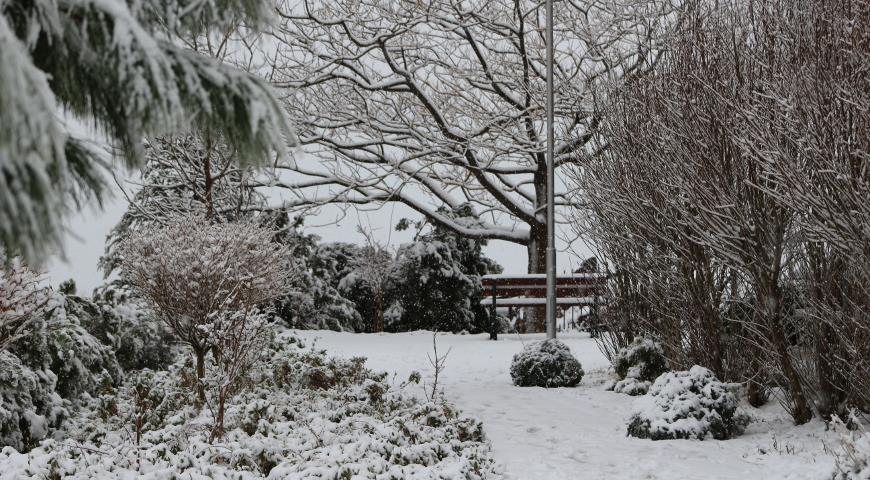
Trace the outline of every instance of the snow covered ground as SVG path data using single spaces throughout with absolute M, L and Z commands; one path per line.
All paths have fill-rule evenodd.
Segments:
M 437 334 L 439 356 L 450 349 L 440 383 L 446 396 L 465 412 L 480 418 L 507 479 L 523 480 L 626 479 L 719 479 L 723 480 L 786 479 L 828 479 L 833 467 L 832 457 L 825 452 L 836 445 L 833 435 L 824 431 L 824 424 L 817 420 L 796 428 L 775 401 L 760 410 L 748 408 L 748 413 L 756 419 L 742 437 L 726 441 L 652 441 L 626 437 L 625 431 L 634 398 L 603 390 L 608 363 L 587 334 L 571 333 L 559 337 L 569 345 L 588 373 L 577 388 L 562 389 L 520 388 L 512 386 L 509 374 L 510 360 L 527 343 L 543 335 L 502 335 L 498 342 L 487 341 L 487 335 L 463 335 Z M 428 379 L 433 371 L 426 354 L 432 352 L 432 335 L 429 331 L 400 334 L 355 334 L 324 331 L 298 331 L 299 335 L 328 350 L 329 354 L 343 357 L 366 356 L 370 367 L 394 373 L 398 382 L 406 379 L 412 371 L 419 371 Z

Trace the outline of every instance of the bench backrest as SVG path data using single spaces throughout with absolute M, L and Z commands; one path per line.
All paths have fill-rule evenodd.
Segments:
M 508 275 L 500 274 L 498 275 L 486 275 L 482 277 L 482 284 L 484 288 L 484 293 L 491 296 L 494 292 L 499 297 L 523 296 L 530 297 L 546 297 L 546 274 Z M 607 281 L 607 275 L 603 273 L 578 273 L 566 275 L 560 275 L 556 277 L 556 296 L 569 296 L 602 294 Z

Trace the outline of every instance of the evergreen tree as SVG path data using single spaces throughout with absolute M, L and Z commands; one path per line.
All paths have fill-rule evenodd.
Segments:
M 305 329 L 326 329 L 340 331 L 361 331 L 363 327 L 362 319 L 353 302 L 343 296 L 338 289 L 338 280 L 333 278 L 339 274 L 335 267 L 324 268 L 328 265 L 334 265 L 336 261 L 328 257 L 320 257 L 323 252 L 332 253 L 331 246 L 337 244 L 319 244 L 319 236 L 301 233 L 302 219 L 298 217 L 292 224 L 286 212 L 275 211 L 266 213 L 268 225 L 280 232 L 276 240 L 289 248 L 294 258 L 302 263 L 296 278 L 293 292 L 276 302 L 276 312 L 287 327 Z
M 88 121 L 107 134 L 130 167 L 142 165 L 142 137 L 193 127 L 222 133 L 229 144 L 238 150 L 237 159 L 251 162 L 265 159 L 271 151 L 284 152 L 291 133 L 284 113 L 265 84 L 252 76 L 179 46 L 176 36 L 196 37 L 208 34 L 210 27 L 225 30 L 240 23 L 255 28 L 265 23 L 272 6 L 265 0 L 218 0 L 201 3 L 187 0 L 147 0 L 129 3 L 121 0 L 0 0 L 0 121 L 0 245 L 8 255 L 22 254 L 31 260 L 59 242 L 62 216 L 82 199 L 101 194 L 102 182 L 98 167 L 104 162 L 96 151 L 69 134 L 57 111 Z
M 474 292 L 475 282 L 472 277 L 464 273 L 455 248 L 450 243 L 428 239 L 402 245 L 397 255 L 395 270 L 391 276 L 390 296 L 395 302 L 390 309 L 388 330 L 414 330 L 423 329 L 443 331 L 473 330 L 474 314 L 471 302 Z
M 414 223 L 418 230 L 415 241 L 400 248 L 391 281 L 390 296 L 392 303 L 388 316 L 393 330 L 424 329 L 453 331 L 468 330 L 473 332 L 482 331 L 489 322 L 488 313 L 480 303 L 482 296 L 481 277 L 486 274 L 499 273 L 503 270 L 497 263 L 482 254 L 486 241 L 461 236 L 437 224 L 424 232 L 429 225 L 424 222 Z M 465 204 L 451 211 L 439 210 L 441 214 L 451 217 L 457 222 L 472 228 L 480 222 L 471 205 Z M 403 219 L 397 226 L 399 230 L 410 228 L 411 222 Z

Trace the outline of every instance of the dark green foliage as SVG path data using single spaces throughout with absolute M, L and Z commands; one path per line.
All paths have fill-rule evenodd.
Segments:
M 475 291 L 475 280 L 463 273 L 459 262 L 449 244 L 443 242 L 427 240 L 405 245 L 398 252 L 395 269 L 391 279 L 391 298 L 401 306 L 393 318 L 388 317 L 386 329 L 396 331 L 425 329 L 429 330 L 457 332 L 474 329 L 474 314 L 471 303 L 471 299 Z
M 463 237 L 439 225 L 432 225 L 430 231 L 417 235 L 415 242 L 402 246 L 398 252 L 389 294 L 389 299 L 392 305 L 387 318 L 388 329 L 396 331 L 423 329 L 458 332 L 463 330 L 473 332 L 488 330 L 489 317 L 485 306 L 481 306 L 482 290 L 480 279 L 482 275 L 501 272 L 501 267 L 482 253 L 487 241 Z M 460 223 L 471 226 L 480 223 L 471 206 L 466 204 L 451 212 L 443 209 L 438 212 L 453 217 Z M 409 228 L 412 223 L 406 219 L 401 219 L 397 226 L 398 230 Z M 429 225 L 422 221 L 414 225 L 421 231 Z
M 0 447 L 10 446 L 20 451 L 26 451 L 33 447 L 53 429 L 58 427 L 68 413 L 61 398 L 54 390 L 57 378 L 51 371 L 33 370 L 22 364 L 21 360 L 9 352 L 0 351 Z
M 35 334 L 44 346 L 42 367 L 55 373 L 58 378 L 55 390 L 64 398 L 74 399 L 85 393 L 94 394 L 107 382 L 114 384 L 120 381 L 122 374 L 121 368 L 111 348 L 104 344 L 84 327 L 102 314 L 100 307 L 93 303 L 79 297 L 58 295 L 53 298 L 48 311 L 44 330 L 36 330 Z M 33 351 L 33 344 L 28 344 L 25 348 Z M 39 365 L 30 365 L 36 370 Z
M 364 322 L 354 303 L 339 292 L 339 284 L 350 257 L 341 252 L 359 248 L 348 244 L 318 244 L 319 236 L 301 233 L 302 220 L 298 219 L 291 225 L 287 213 L 278 211 L 269 215 L 268 221 L 270 226 L 281 232 L 277 240 L 290 248 L 294 257 L 304 265 L 295 279 L 294 292 L 276 302 L 276 313 L 286 327 L 304 329 L 319 329 L 361 331 L 364 327 Z
M 175 338 L 165 324 L 154 317 L 153 313 L 135 300 L 122 288 L 110 284 L 94 292 L 94 302 L 99 309 L 100 314 L 83 317 L 82 322 L 86 329 L 103 343 L 111 347 L 121 367 L 126 371 L 138 370 L 147 368 L 154 370 L 166 368 L 172 362 L 172 347 Z
M 531 343 L 525 346 L 522 351 L 514 356 L 510 369 L 511 377 L 515 386 L 528 387 L 534 386 L 547 388 L 562 387 L 574 387 L 581 381 L 584 374 L 581 364 L 573 355 L 567 345 L 555 339 L 550 339 Z
M 652 340 L 638 337 L 627 347 L 622 349 L 614 356 L 613 365 L 618 376 L 621 380 L 629 376 L 637 380 L 651 382 L 668 370 L 667 360 L 664 355 L 664 351 L 658 343 Z

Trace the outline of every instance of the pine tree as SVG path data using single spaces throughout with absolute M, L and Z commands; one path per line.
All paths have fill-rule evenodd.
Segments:
M 59 113 L 85 120 L 107 134 L 129 167 L 142 165 L 142 137 L 195 127 L 221 133 L 238 152 L 237 158 L 249 162 L 262 161 L 272 151 L 284 152 L 291 135 L 285 114 L 263 81 L 178 45 L 177 36 L 197 37 L 208 34 L 210 28 L 228 29 L 240 23 L 254 29 L 264 24 L 271 8 L 266 0 L 214 0 L 206 2 L 183 0 L 147 0 L 127 3 L 121 0 L 0 0 L 0 193 L 0 246 L 10 255 L 20 254 L 33 261 L 49 247 L 58 245 L 62 216 L 84 198 L 99 197 L 104 188 L 99 168 L 106 161 L 84 141 L 70 135 Z

